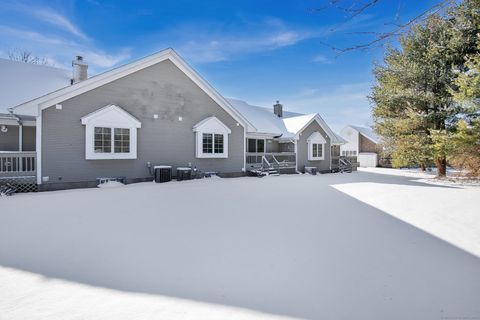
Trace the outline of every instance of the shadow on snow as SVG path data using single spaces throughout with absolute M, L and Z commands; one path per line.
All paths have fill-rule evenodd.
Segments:
M 478 316 L 478 297 L 480 293 L 480 259 L 332 188 L 330 184 L 362 181 L 427 186 L 403 177 L 394 178 L 361 173 L 339 175 L 271 177 L 262 179 L 251 178 L 206 180 L 156 185 L 147 183 L 116 189 L 65 191 L 13 197 L 0 204 L 0 264 L 6 266 L 86 284 L 127 291 L 166 295 L 219 304 L 247 308 L 269 313 L 311 319 L 327 318 L 438 319 L 443 313 L 458 316 Z

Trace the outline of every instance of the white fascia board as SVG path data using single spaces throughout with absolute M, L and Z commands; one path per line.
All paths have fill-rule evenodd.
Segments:
M 19 124 L 17 120 L 16 119 L 12 119 L 0 118 L 0 125 L 19 126 Z M 36 122 L 32 120 L 23 120 L 21 121 L 23 126 L 27 126 L 32 127 L 36 126 Z
M 326 142 L 325 138 L 321 135 L 321 133 L 317 131 L 315 131 L 307 138 L 307 142 L 316 143 L 325 144 Z
M 232 117 L 244 127 L 250 130 L 257 130 L 255 126 L 250 122 L 240 113 L 212 86 L 196 72 L 193 68 L 189 66 L 187 62 L 183 59 L 172 49 L 170 49 L 171 61 L 181 70 L 188 76 L 205 92 L 218 104 L 224 108 Z
M 296 134 L 294 138 L 297 140 L 299 139 L 300 135 L 313 121 L 317 121 L 317 122 L 330 138 L 331 142 L 335 140 L 335 135 L 333 132 L 323 119 L 319 114 L 317 114 L 309 121 L 308 121 L 306 125 L 299 130 Z
M 129 113 L 120 107 L 113 105 L 107 105 L 81 118 L 81 123 L 84 125 L 90 124 L 92 122 L 98 125 L 104 123 L 107 125 L 112 125 L 125 124 L 129 127 L 141 128 L 141 122 Z
M 278 134 L 268 133 L 258 132 L 247 132 L 246 134 L 246 138 L 259 139 L 272 139 L 282 134 Z
M 196 132 L 214 133 L 231 134 L 231 129 L 222 122 L 217 118 L 213 116 L 212 116 L 203 120 L 198 123 L 193 127 L 193 131 Z
M 152 55 L 98 75 L 65 88 L 60 89 L 51 93 L 12 108 L 10 109 L 16 114 L 38 116 L 40 111 L 50 107 L 113 81 L 168 59 L 173 63 L 218 104 L 238 122 L 249 129 L 256 130 L 256 128 L 237 111 L 206 81 L 181 58 L 173 49 L 169 48 Z

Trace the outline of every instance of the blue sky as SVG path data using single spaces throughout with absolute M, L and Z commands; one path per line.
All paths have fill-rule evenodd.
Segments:
M 346 19 L 344 12 L 334 8 L 316 13 L 310 9 L 322 7 L 327 1 L 294 0 L 284 1 L 257 0 L 253 1 L 108 1 L 93 0 L 83 1 L 3 1 L 0 7 L 0 57 L 6 57 L 13 48 L 27 49 L 60 67 L 70 68 L 70 62 L 76 54 L 83 55 L 90 66 L 91 73 L 97 73 L 142 57 L 168 47 L 173 47 L 206 79 L 225 96 L 243 99 L 254 104 L 271 106 L 278 98 L 288 110 L 307 113 L 319 112 L 336 131 L 348 124 L 367 125 L 371 123 L 369 103 L 366 98 L 373 81 L 372 71 L 373 63 L 381 61 L 383 49 L 350 52 L 339 55 L 326 44 L 342 48 L 366 42 L 368 36 L 354 33 L 365 31 L 380 31 L 389 29 L 395 21 L 403 21 L 420 13 L 436 1 L 384 0 L 378 5 L 353 19 Z M 352 0 L 342 0 L 347 6 Z

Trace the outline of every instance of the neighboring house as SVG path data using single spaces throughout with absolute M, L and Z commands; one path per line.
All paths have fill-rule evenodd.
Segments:
M 213 171 L 225 176 L 237 176 L 252 168 L 292 171 L 302 171 L 307 167 L 315 167 L 322 172 L 330 172 L 336 165 L 343 140 L 333 132 L 318 114 L 302 115 L 284 112 L 281 104 L 277 103 L 272 110 L 249 105 L 242 101 L 224 98 L 170 48 L 139 60 L 87 79 L 87 66 L 79 56 L 73 63 L 73 81 L 62 69 L 18 63 L 4 60 L 0 60 L 0 84 L 7 94 L 0 97 L 0 177 L 13 176 L 30 176 L 41 190 L 95 186 L 97 178 L 124 176 L 128 182 L 151 180 L 151 165 L 194 166 L 203 171 Z
M 371 128 L 349 125 L 340 131 L 341 136 L 348 142 L 340 146 L 341 155 L 351 158 L 356 158 L 361 167 L 376 167 L 378 164 L 378 155 L 380 151 L 380 138 Z

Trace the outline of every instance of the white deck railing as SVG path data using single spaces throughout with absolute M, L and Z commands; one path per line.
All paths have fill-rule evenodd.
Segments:
M 277 152 L 275 153 L 246 153 L 246 161 L 247 167 L 262 167 L 267 161 L 271 165 L 275 166 L 279 168 L 284 168 L 286 169 L 295 168 L 296 162 L 296 156 L 294 152 Z
M 0 151 L 0 176 L 15 176 L 34 175 L 36 172 L 36 152 L 20 152 Z

